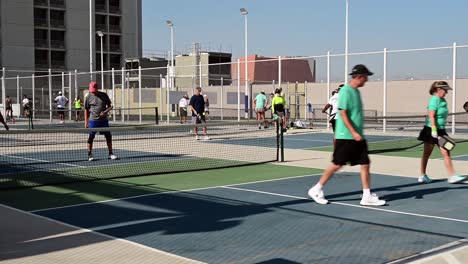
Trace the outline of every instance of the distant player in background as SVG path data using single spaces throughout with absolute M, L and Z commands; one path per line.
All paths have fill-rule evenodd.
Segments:
M 23 115 L 26 119 L 27 118 L 29 117 L 30 109 L 30 102 L 26 94 L 25 96 L 24 94 L 22 102 L 23 110 Z
M 89 94 L 87 94 L 84 105 L 85 111 L 85 128 L 96 128 L 109 127 L 108 116 L 109 111 L 113 109 L 112 103 L 110 99 L 106 93 L 98 91 L 98 84 L 95 82 L 91 82 L 89 85 Z M 117 156 L 113 154 L 112 141 L 112 137 L 110 131 L 99 132 L 105 136 L 108 149 L 108 159 L 115 160 L 117 159 Z M 93 143 L 96 133 L 95 131 L 90 132 L 87 144 L 88 154 L 88 161 L 93 161 L 94 158 L 92 154 Z
M 327 104 L 322 110 L 322 113 L 326 113 L 327 110 L 331 108 L 330 115 L 330 119 L 329 121 L 332 127 L 333 132 L 335 132 L 336 118 L 336 116 L 338 108 L 338 95 L 339 91 L 344 85 L 345 84 L 341 84 L 337 89 L 332 92 L 332 96 L 330 98 Z M 335 138 L 334 137 L 334 146 L 336 142 Z
M 80 98 L 81 97 L 77 96 L 74 101 L 73 103 L 75 110 L 75 121 L 81 121 L 81 114 L 83 103 Z
M 64 95 L 63 96 L 61 90 L 60 92 L 59 90 L 58 95 L 55 99 L 56 104 L 61 125 L 62 124 L 65 122 L 65 109 L 68 104 L 69 100 Z
M 187 123 L 187 116 L 188 110 L 187 108 L 189 104 L 189 98 L 188 94 L 186 94 L 180 99 L 179 103 L 180 121 L 181 124 L 183 124 Z
M 202 89 L 200 88 L 202 87 L 196 87 L 194 94 L 191 98 L 189 104 L 190 109 L 192 112 L 192 122 L 195 126 L 194 128 L 194 132 L 196 136 L 196 140 L 200 139 L 198 135 L 198 129 L 197 124 L 206 124 L 205 113 L 204 114 L 205 106 L 205 102 L 204 98 L 201 94 Z M 207 127 L 204 125 L 202 125 L 203 135 L 204 135 L 203 139 L 206 140 L 210 140 L 210 139 L 207 134 Z
M 286 112 L 285 114 L 286 109 L 285 107 L 286 103 L 284 98 L 281 94 L 281 88 L 280 90 L 279 88 L 275 90 L 275 96 L 273 97 L 272 104 L 272 108 L 273 116 L 279 118 L 283 121 L 283 126 L 282 128 L 285 133 L 286 131 L 287 122 L 286 117 Z
M 267 123 L 265 116 L 266 106 L 267 102 L 267 98 L 265 95 L 265 91 L 263 90 L 262 89 L 261 93 L 256 96 L 253 102 L 255 111 L 256 111 L 256 115 L 258 124 L 258 128 L 261 129 L 261 124 L 263 120 L 264 127 L 265 129 L 268 128 Z
M 6 120 L 8 120 L 12 121 L 13 119 L 12 101 L 8 95 L 7 94 L 5 101 L 5 111 L 6 109 L 5 116 Z

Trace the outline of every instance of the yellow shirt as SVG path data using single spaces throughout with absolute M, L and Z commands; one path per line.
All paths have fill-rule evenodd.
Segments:
M 75 109 L 81 109 L 82 107 L 82 102 L 79 98 L 78 100 L 75 100 L 74 105 Z

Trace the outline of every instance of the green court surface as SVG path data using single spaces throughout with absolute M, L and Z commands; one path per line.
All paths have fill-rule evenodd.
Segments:
M 26 189 L 22 189 L 5 191 L 0 192 L 0 199 L 1 203 L 19 209 L 29 211 L 55 207 L 102 201 L 111 199 L 115 199 L 162 192 L 186 190 L 235 184 L 291 177 L 295 176 L 310 175 L 319 173 L 323 170 L 270 164 L 239 167 L 171 174 L 137 177 L 133 177 L 121 179 L 74 183 L 65 184 L 53 186 L 45 186 Z
M 404 139 L 392 140 L 376 142 L 370 142 L 368 143 L 370 154 L 376 154 L 388 156 L 411 157 L 416 158 L 421 157 L 424 145 L 419 143 L 422 143 L 416 139 L 412 138 L 406 138 Z M 458 143 L 454 149 L 451 153 L 452 156 L 459 156 L 468 154 L 468 142 L 464 142 Z M 439 150 L 435 148 L 431 156 L 431 159 L 438 159 L 443 158 Z M 332 152 L 334 147 L 324 147 L 322 148 L 316 148 L 310 149 L 316 151 L 323 151 Z M 375 151 L 378 153 L 371 153 Z

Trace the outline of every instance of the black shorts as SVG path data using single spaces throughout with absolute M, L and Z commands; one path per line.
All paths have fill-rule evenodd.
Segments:
M 65 115 L 65 109 L 63 108 L 58 108 L 58 115 Z
M 332 119 L 329 121 L 332 127 L 333 133 L 335 131 L 336 121 L 336 119 L 332 118 L 334 119 Z
M 370 160 L 368 154 L 368 146 L 366 140 L 359 141 L 342 139 L 337 139 L 336 142 L 335 149 L 333 153 L 333 158 L 332 162 L 337 165 L 349 165 L 353 166 L 358 165 L 363 165 L 370 164 Z
M 179 107 L 180 115 L 182 117 L 187 117 L 187 108 L 185 107 Z
M 422 141 L 425 143 L 433 144 L 438 145 L 438 140 L 437 138 L 433 138 L 431 134 L 432 130 L 430 127 L 424 126 L 424 127 L 420 132 L 419 137 L 418 135 L 418 140 Z M 445 129 L 438 129 L 437 132 L 438 136 L 443 136 L 448 135 Z

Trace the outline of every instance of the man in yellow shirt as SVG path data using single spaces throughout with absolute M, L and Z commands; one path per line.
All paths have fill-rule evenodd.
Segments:
M 275 95 L 271 103 L 272 111 L 274 118 L 281 118 L 283 122 L 283 130 L 285 133 L 287 124 L 286 120 L 285 109 L 286 102 L 283 96 L 281 96 L 281 92 L 280 88 L 275 90 Z
M 73 102 L 76 113 L 75 111 L 75 121 L 81 121 L 81 117 L 82 105 L 83 104 L 79 96 L 77 96 Z

